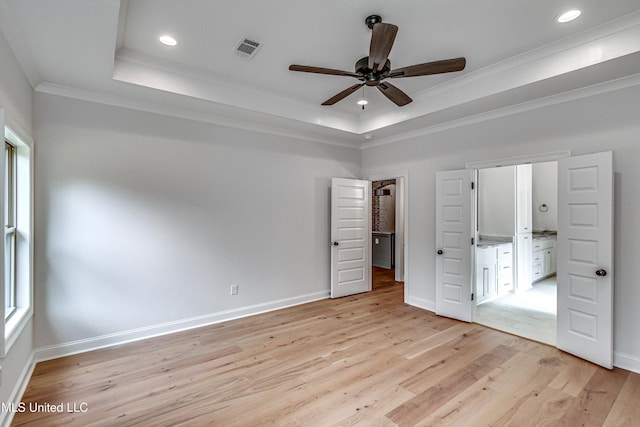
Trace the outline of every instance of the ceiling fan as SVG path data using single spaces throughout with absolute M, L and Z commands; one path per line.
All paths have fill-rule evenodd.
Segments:
M 388 57 L 394 42 L 398 29 L 395 25 L 383 23 L 381 17 L 376 14 L 366 17 L 365 22 L 372 32 L 369 55 L 357 61 L 355 65 L 355 72 L 344 71 L 318 67 L 292 64 L 288 70 L 303 72 L 354 77 L 362 82 L 348 88 L 325 101 L 321 105 L 333 105 L 364 86 L 375 86 L 390 100 L 399 106 L 404 106 L 413 101 L 408 95 L 394 85 L 382 81 L 388 78 L 396 78 L 411 77 L 453 72 L 464 70 L 467 60 L 463 57 L 430 62 L 391 70 L 391 64 Z

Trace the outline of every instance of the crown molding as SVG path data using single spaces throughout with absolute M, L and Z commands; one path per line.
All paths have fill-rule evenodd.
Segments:
M 348 148 L 359 148 L 363 150 L 400 142 L 415 138 L 505 117 L 551 106 L 594 96 L 640 85 L 640 74 L 634 75 L 558 94 L 497 109 L 399 134 L 373 141 L 363 143 L 349 142 L 309 135 L 308 133 L 258 124 L 244 120 L 234 120 L 196 111 L 99 92 L 78 89 L 46 82 L 38 85 L 34 91 L 38 92 L 108 105 L 180 118 L 262 133 L 294 138 L 319 143 Z
M 205 70 L 185 66 L 181 64 L 156 58 L 130 49 L 122 48 L 116 51 L 113 74 L 114 80 L 173 93 L 220 104 L 317 125 L 354 134 L 360 133 L 358 115 L 342 113 L 316 105 L 311 105 L 276 92 L 248 84 L 241 84 L 236 81 Z
M 124 108 L 212 124 L 266 134 L 274 135 L 353 149 L 359 149 L 359 143 L 355 142 L 349 143 L 345 139 L 341 141 L 336 139 L 325 138 L 305 132 L 260 124 L 246 120 L 235 119 L 173 106 L 135 99 L 113 94 L 70 87 L 47 82 L 42 82 L 35 88 L 36 92 Z
M 631 76 L 597 84 L 521 103 L 449 121 L 413 131 L 406 132 L 374 141 L 363 143 L 360 148 L 363 150 L 400 142 L 419 137 L 442 132 L 452 129 L 471 125 L 543 108 L 594 96 L 640 85 L 640 73 Z

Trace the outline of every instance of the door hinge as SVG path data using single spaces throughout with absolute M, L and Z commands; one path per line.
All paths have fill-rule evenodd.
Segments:
M 471 301 L 474 301 L 474 293 L 472 293 L 471 296 Z
M 472 237 L 471 240 L 471 245 L 474 245 L 475 241 L 474 237 Z
M 471 184 L 471 188 L 472 190 L 475 189 L 475 184 L 472 180 Z

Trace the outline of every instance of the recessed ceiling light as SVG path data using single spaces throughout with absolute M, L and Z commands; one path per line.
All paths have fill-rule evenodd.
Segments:
M 580 16 L 581 15 L 581 11 L 577 9 L 573 9 L 563 13 L 556 18 L 556 22 L 561 23 L 566 23 L 574 20 Z
M 173 46 L 177 45 L 177 43 L 176 39 L 168 35 L 163 35 L 159 37 L 159 41 L 165 45 L 168 46 Z
M 368 101 L 364 99 L 362 99 L 358 101 L 357 104 L 363 106 L 368 104 Z

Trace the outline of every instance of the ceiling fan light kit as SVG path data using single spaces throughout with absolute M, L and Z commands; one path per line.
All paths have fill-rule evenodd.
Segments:
M 370 15 L 365 19 L 365 23 L 372 31 L 369 56 L 362 58 L 355 63 L 355 71 L 351 72 L 312 66 L 299 65 L 293 64 L 288 69 L 293 71 L 353 77 L 363 82 L 354 85 L 326 100 L 322 105 L 333 105 L 364 86 L 376 86 L 381 93 L 398 106 L 404 106 L 413 101 L 407 94 L 389 82 L 382 82 L 388 78 L 395 78 L 412 77 L 461 71 L 466 67 L 466 58 L 456 58 L 419 64 L 394 70 L 391 69 L 391 63 L 388 57 L 396 37 L 398 27 L 391 24 L 382 23 L 382 18 L 378 15 Z

